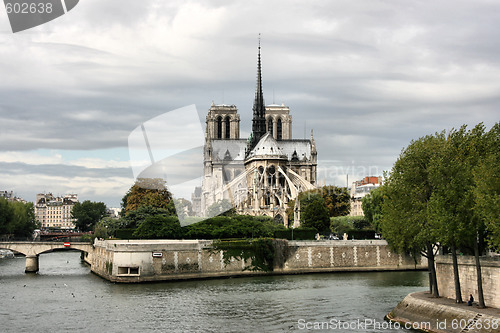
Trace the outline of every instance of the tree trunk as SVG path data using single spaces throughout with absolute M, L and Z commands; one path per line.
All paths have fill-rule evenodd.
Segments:
M 456 303 L 463 303 L 461 292 L 460 280 L 459 275 L 458 265 L 457 258 L 456 249 L 455 245 L 452 245 L 451 248 L 453 264 L 454 278 L 455 289 L 455 293 L 456 297 L 455 296 Z
M 433 297 L 439 297 L 439 293 L 438 289 L 437 278 L 435 267 L 435 263 L 434 250 L 432 244 L 429 242 L 426 243 L 427 255 L 428 262 L 429 276 L 429 281 L 431 293 L 433 294 Z
M 479 308 L 485 308 L 484 296 L 483 292 L 482 277 L 481 267 L 479 255 L 479 246 L 477 237 L 476 236 L 474 244 L 474 248 L 475 260 L 477 277 L 478 295 Z

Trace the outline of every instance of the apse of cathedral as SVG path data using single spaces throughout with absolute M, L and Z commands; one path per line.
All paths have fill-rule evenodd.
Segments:
M 208 207 L 225 199 L 232 204 L 238 214 L 257 216 L 262 215 L 270 216 L 277 222 L 288 226 L 287 205 L 289 201 L 295 199 L 299 192 L 314 189 L 317 181 L 317 153 L 312 131 L 310 139 L 292 139 L 292 118 L 289 107 L 283 105 L 265 105 L 263 96 L 261 58 L 261 48 L 259 42 L 257 74 L 257 84 L 253 108 L 252 131 L 250 138 L 240 138 L 240 118 L 236 105 L 218 105 L 212 104 L 206 117 L 206 127 L 204 151 L 204 174 L 201 188 L 197 188 L 193 196 L 193 207 L 199 215 L 209 217 Z M 294 227 L 298 227 L 300 218 L 295 217 Z

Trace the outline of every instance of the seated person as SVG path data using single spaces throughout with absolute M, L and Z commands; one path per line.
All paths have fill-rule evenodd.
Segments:
M 470 296 L 468 303 L 468 306 L 472 306 L 472 305 L 474 301 L 474 299 L 471 293 Z

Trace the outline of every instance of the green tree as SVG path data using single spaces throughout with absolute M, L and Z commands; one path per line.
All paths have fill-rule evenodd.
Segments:
M 149 206 L 157 208 L 171 209 L 170 203 L 172 199 L 171 193 L 167 190 L 166 182 L 160 178 L 138 178 L 134 184 L 122 199 L 122 207 L 123 215 L 127 215 L 131 211 L 137 210 L 139 208 L 145 206 Z
M 158 215 L 152 215 L 146 217 L 138 226 L 134 233 L 134 236 L 139 238 L 146 239 L 173 239 L 180 238 L 182 234 L 181 226 L 179 220 L 176 216 Z
M 172 211 L 173 203 L 168 205 L 168 209 L 164 208 L 160 208 L 149 206 L 142 206 L 135 210 L 131 211 L 125 216 L 120 218 L 122 222 L 123 228 L 136 229 L 147 217 L 160 215 L 165 216 L 170 216 L 175 215 L 175 209 Z
M 36 222 L 33 203 L 12 202 L 11 204 L 13 208 L 13 216 L 15 227 L 13 232 L 16 236 L 27 237 L 31 236 L 34 230 L 40 227 L 40 224 Z
M 9 203 L 5 198 L 1 197 L 0 198 L 0 234 L 8 234 L 12 233 L 12 229 L 11 224 L 13 217 L 13 209 Z
M 325 205 L 324 198 L 319 194 L 315 194 L 303 193 L 299 195 L 301 210 L 301 226 L 306 227 L 310 227 L 315 228 L 319 231 L 328 231 L 330 226 L 330 219 L 328 211 Z
M 40 227 L 36 221 L 34 211 L 34 207 L 32 203 L 10 202 L 4 198 L 0 198 L 0 235 L 11 235 L 15 237 L 30 237 L 35 229 Z
M 439 151 L 445 140 L 444 133 L 427 136 L 411 142 L 409 146 L 402 151 L 385 181 L 380 226 L 384 237 L 395 251 L 409 253 L 416 257 L 417 253 L 427 256 L 431 291 L 435 297 L 439 297 L 435 267 L 435 252 L 437 248 L 437 242 L 436 235 L 431 228 L 432 224 L 428 212 L 428 204 L 434 189 L 429 177 L 429 169 L 435 154 Z
M 116 235 L 116 230 L 124 228 L 125 219 L 120 219 L 108 217 L 105 217 L 98 222 L 94 227 L 94 236 L 98 238 L 102 238 L 115 237 Z
M 353 223 L 353 219 L 349 219 L 349 216 L 341 216 L 337 217 L 334 217 L 330 218 L 330 230 L 335 233 L 342 239 L 343 235 L 348 233 L 350 230 L 354 229 Z
M 237 238 L 273 237 L 276 230 L 285 230 L 283 224 L 278 224 L 270 217 L 260 216 L 236 215 L 234 216 L 218 216 L 183 227 L 184 231 L 184 237 L 191 239 L 214 239 Z
M 78 202 L 73 206 L 72 213 L 72 218 L 76 219 L 75 225 L 79 230 L 84 231 L 88 231 L 93 230 L 95 225 L 104 217 L 106 216 L 106 205 L 102 202 L 93 202 L 89 200 L 82 201 L 82 203 Z
M 364 215 L 374 228 L 377 232 L 381 232 L 382 207 L 383 201 L 384 200 L 383 187 L 379 187 L 374 189 L 362 199 L 362 207 Z
M 476 185 L 474 190 L 475 200 L 477 204 L 476 210 L 481 216 L 485 222 L 485 226 L 488 232 L 488 241 L 491 247 L 498 251 L 500 250 L 500 158 L 500 123 L 496 123 L 484 137 L 485 143 L 485 154 L 484 158 L 480 160 L 474 172 L 474 178 Z
M 323 199 L 323 203 L 326 209 L 328 216 L 331 217 L 344 216 L 349 214 L 350 210 L 350 196 L 347 188 L 328 185 L 320 188 L 299 193 L 300 210 L 302 214 L 306 209 L 308 202 L 314 202 L 308 200 L 313 196 L 319 196 Z M 293 225 L 296 199 L 288 201 L 286 213 L 288 215 L 289 225 Z M 317 213 L 321 215 L 323 214 L 323 208 Z M 322 227 L 330 223 L 324 220 L 324 224 Z M 303 219 L 301 214 L 301 224 Z M 329 228 L 328 226 L 325 230 Z
M 328 185 L 330 186 L 325 186 L 320 189 L 320 192 L 323 198 L 330 217 L 343 216 L 348 215 L 350 211 L 350 195 L 346 187 L 339 187 Z
M 343 237 L 344 233 L 348 235 L 354 236 L 358 236 L 362 234 L 366 234 L 370 231 L 373 231 L 373 236 L 375 233 L 371 224 L 365 216 L 340 216 L 336 217 L 330 217 L 330 230 L 335 233 L 341 238 Z M 366 231 L 366 233 L 360 233 L 361 230 Z
M 430 175 L 435 187 L 433 194 L 429 202 L 429 211 L 432 217 L 435 231 L 439 241 L 451 248 L 455 278 L 455 285 L 456 301 L 462 303 L 460 283 L 458 272 L 457 249 L 473 248 L 476 261 L 476 269 L 478 281 L 478 295 L 480 307 L 484 307 L 484 299 L 482 290 L 479 242 L 483 243 L 485 229 L 484 220 L 476 209 L 474 173 L 480 163 L 485 157 L 485 129 L 481 123 L 469 131 L 464 125 L 459 129 L 450 132 L 440 152 L 433 161 Z

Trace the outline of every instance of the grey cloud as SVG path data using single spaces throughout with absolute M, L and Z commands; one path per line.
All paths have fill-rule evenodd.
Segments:
M 2 174 L 7 175 L 41 174 L 45 176 L 66 177 L 85 177 L 103 179 L 114 177 L 119 177 L 132 178 L 132 171 L 128 168 L 88 168 L 79 166 L 56 164 L 51 164 L 31 165 L 26 163 L 16 162 L 9 163 L 7 162 L 0 162 L 0 169 Z
M 191 22 L 188 16 L 179 16 L 187 8 L 183 1 L 111 1 L 85 0 L 68 14 L 73 19 L 54 21 L 47 30 L 16 36 L 0 35 L 0 53 L 5 55 L 0 63 L 0 72 L 5 81 L 0 82 L 0 150 L 75 149 L 87 150 L 127 146 L 127 135 L 140 124 L 165 112 L 195 103 L 202 122 L 211 103 L 237 104 L 241 117 L 241 132 L 250 132 L 257 57 L 257 33 L 262 32 L 264 95 L 267 103 L 284 103 L 290 106 L 294 124 L 294 137 L 300 137 L 314 129 L 320 160 L 332 160 L 345 164 L 375 165 L 386 170 L 411 139 L 464 124 L 474 125 L 482 121 L 489 127 L 498 121 L 500 74 L 499 55 L 500 4 L 480 1 L 452 1 L 414 2 L 388 1 L 284 2 L 252 2 L 214 1 L 200 2 L 203 10 L 224 9 L 216 19 L 204 21 L 202 16 Z M 8 164 L 3 169 L 56 174 L 56 166 L 27 167 Z M 191 26 L 201 31 L 199 36 L 188 31 L 174 29 L 180 18 L 186 20 L 186 30 Z M 80 172 L 102 172 L 66 168 L 66 176 Z

